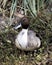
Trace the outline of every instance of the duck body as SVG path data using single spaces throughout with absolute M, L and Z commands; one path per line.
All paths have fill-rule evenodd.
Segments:
M 29 51 L 33 50 L 39 47 L 40 47 L 40 42 L 41 44 L 40 39 L 36 36 L 36 32 L 35 34 L 34 31 L 26 29 L 22 29 L 22 31 L 20 31 L 20 33 L 16 36 L 15 43 L 16 47 L 22 50 Z

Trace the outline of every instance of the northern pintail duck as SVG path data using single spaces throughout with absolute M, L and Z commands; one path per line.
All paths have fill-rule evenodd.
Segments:
M 31 30 L 28 29 L 29 23 L 28 19 L 25 17 L 24 17 L 20 20 L 21 24 L 14 28 L 16 29 L 22 26 L 22 30 L 20 32 L 16 37 L 15 42 L 16 47 L 22 50 L 29 51 L 31 51 L 35 49 L 40 47 L 41 43 L 40 39 L 37 37 L 35 32 Z

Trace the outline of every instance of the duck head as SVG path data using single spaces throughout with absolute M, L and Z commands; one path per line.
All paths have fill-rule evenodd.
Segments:
M 29 25 L 29 21 L 27 17 L 22 17 L 24 18 L 20 18 L 22 19 L 20 20 L 18 25 L 13 28 L 16 29 L 17 29 L 21 27 L 24 29 L 27 29 Z

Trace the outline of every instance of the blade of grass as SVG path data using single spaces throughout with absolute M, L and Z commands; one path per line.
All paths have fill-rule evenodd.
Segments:
M 3 0 L 3 8 L 5 8 L 5 6 L 8 0 Z
M 10 11 L 10 26 L 12 24 L 11 20 L 14 13 L 15 9 L 17 5 L 17 1 L 19 0 L 14 0 L 16 1 L 12 0 L 12 3 Z
M 28 0 L 25 1 L 27 1 L 27 5 L 28 9 L 31 13 L 33 16 L 33 17 L 37 16 L 36 11 L 35 0 L 31 3 L 30 4 Z M 33 2 L 33 6 L 32 4 Z

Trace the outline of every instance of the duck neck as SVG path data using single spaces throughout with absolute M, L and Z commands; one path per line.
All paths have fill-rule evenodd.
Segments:
M 27 33 L 28 31 L 28 29 L 22 29 L 23 32 Z

